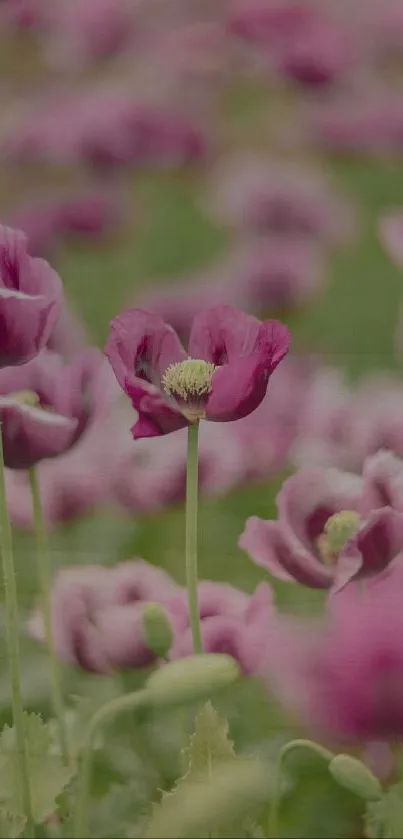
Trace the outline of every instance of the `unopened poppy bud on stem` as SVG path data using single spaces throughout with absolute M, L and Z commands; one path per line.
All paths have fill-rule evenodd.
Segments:
M 223 654 L 199 654 L 170 662 L 166 665 L 152 673 L 146 684 L 146 689 L 152 704 L 172 704 L 196 700 L 210 695 L 212 691 L 219 690 L 234 682 L 240 675 L 240 669 L 236 661 L 230 656 Z
M 166 656 L 172 646 L 174 637 L 171 623 L 165 610 L 159 603 L 150 602 L 146 604 L 143 609 L 142 616 L 144 639 L 148 647 L 158 656 L 162 658 Z
M 337 783 L 362 798 L 368 801 L 375 801 L 380 799 L 383 793 L 381 785 L 379 781 L 366 765 L 359 760 L 349 755 L 343 754 L 339 754 L 329 763 L 329 772 Z

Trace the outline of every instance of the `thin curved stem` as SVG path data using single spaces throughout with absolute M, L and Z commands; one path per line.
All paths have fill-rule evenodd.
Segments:
M 60 667 L 55 650 L 52 627 L 51 606 L 51 570 L 47 536 L 42 507 L 37 470 L 32 466 L 29 470 L 29 479 L 31 492 L 37 551 L 37 571 L 41 595 L 41 602 L 44 622 L 45 636 L 50 661 L 51 695 L 54 714 L 57 721 L 59 744 L 62 757 L 67 766 L 70 762 L 67 734 L 64 717 L 64 707 L 61 684 Z
M 12 706 L 13 722 L 15 727 L 19 775 L 24 812 L 26 819 L 25 836 L 34 838 L 35 828 L 33 817 L 29 773 L 29 757 L 25 733 L 25 721 L 21 689 L 20 670 L 19 624 L 17 593 L 11 527 L 7 507 L 4 470 L 4 461 L 2 431 L 0 424 L 0 545 L 5 594 L 6 630 L 12 694 Z
M 329 763 L 334 758 L 334 754 L 323 746 L 307 739 L 296 739 L 286 744 L 280 751 L 277 761 L 274 778 L 274 789 L 272 805 L 269 820 L 269 839 L 279 839 L 278 834 L 278 816 L 280 797 L 280 793 L 281 773 L 285 757 L 292 751 L 299 748 L 305 748 L 315 753 Z
M 139 690 L 110 700 L 95 713 L 90 722 L 81 758 L 78 782 L 78 794 L 75 817 L 74 834 L 75 839 L 88 839 L 89 835 L 88 813 L 89 791 L 91 779 L 93 744 L 95 735 L 109 721 L 120 713 L 137 708 L 144 707 L 147 694 L 146 690 Z
M 186 580 L 188 596 L 189 614 L 193 641 L 194 653 L 199 653 L 203 651 L 202 644 L 198 598 L 198 448 L 199 422 L 189 424 L 188 430 L 187 467 L 186 508 Z

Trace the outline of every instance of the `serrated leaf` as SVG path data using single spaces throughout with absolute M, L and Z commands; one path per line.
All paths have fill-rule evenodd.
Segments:
M 219 717 L 209 700 L 195 719 L 195 731 L 191 737 L 189 746 L 184 751 L 188 764 L 186 776 L 188 781 L 201 772 L 210 772 L 215 764 L 223 760 L 236 759 L 234 744 L 228 737 L 229 728 L 228 721 Z
M 267 769 L 262 762 L 255 759 L 240 758 L 236 760 L 222 761 L 214 765 L 209 775 L 199 773 L 196 779 L 180 782 L 172 794 L 164 796 L 159 806 L 155 807 L 150 822 L 144 835 L 145 839 L 212 839 L 242 839 L 251 834 L 245 831 L 245 821 L 249 828 L 251 815 L 264 805 L 267 795 Z
M 191 737 L 189 746 L 184 749 L 187 766 L 184 776 L 180 778 L 170 792 L 164 794 L 160 803 L 154 806 L 146 836 L 151 837 L 156 829 L 158 837 L 163 829 L 164 836 L 169 837 L 182 829 L 186 832 L 179 834 L 188 838 L 199 836 L 204 827 L 208 832 L 202 835 L 219 838 L 252 837 L 258 828 L 251 819 L 250 808 L 243 809 L 246 800 L 237 803 L 242 810 L 237 815 L 234 811 L 234 802 L 225 815 L 222 811 L 218 818 L 215 810 L 217 790 L 209 789 L 222 779 L 220 773 L 223 767 L 223 808 L 228 797 L 229 769 L 234 764 L 234 778 L 236 783 L 238 762 L 243 764 L 246 779 L 248 774 L 248 761 L 240 758 L 236 755 L 233 742 L 228 737 L 229 728 L 227 720 L 220 717 L 209 701 L 197 715 L 195 722 L 195 731 Z M 184 806 L 185 801 L 193 801 L 193 811 L 188 805 Z M 209 808 L 209 816 L 204 811 L 204 807 Z M 245 814 L 243 821 L 240 813 Z
M 71 779 L 73 773 L 70 769 L 64 766 L 60 757 L 52 753 L 52 736 L 50 726 L 44 723 L 39 715 L 31 713 L 24 713 L 25 729 L 27 746 L 33 815 L 36 823 L 41 824 L 56 808 L 56 799 L 67 785 Z M 0 803 L 13 814 L 20 816 L 24 815 L 19 774 L 19 763 L 17 755 L 15 730 L 6 726 L 0 736 Z
M 389 788 L 387 792 L 380 801 L 370 803 L 367 807 L 365 821 L 365 835 L 370 839 L 400 839 L 403 835 L 403 784 L 400 783 Z
M 6 810 L 0 809 L 0 836 L 3 839 L 17 839 L 22 833 L 24 829 L 26 821 L 25 817 L 13 814 Z

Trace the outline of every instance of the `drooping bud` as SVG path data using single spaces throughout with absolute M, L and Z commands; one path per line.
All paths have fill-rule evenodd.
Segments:
M 368 801 L 374 801 L 378 800 L 382 797 L 383 793 L 381 785 L 377 777 L 370 771 L 366 765 L 359 760 L 351 756 L 344 754 L 338 754 L 329 764 L 329 772 L 337 783 L 362 798 Z
M 359 528 L 361 519 L 357 512 L 347 510 L 335 514 L 330 517 L 326 523 L 324 530 L 330 550 L 334 553 L 338 553 L 342 550 L 346 543 L 356 532 Z
M 212 388 L 211 380 L 213 374 L 217 368 L 214 364 L 203 360 L 189 358 L 183 361 L 169 365 L 162 379 L 162 384 L 167 394 L 178 402 L 183 413 L 190 421 L 196 421 L 204 417 L 204 407 L 206 399 Z
M 158 656 L 162 658 L 167 655 L 172 645 L 174 636 L 171 623 L 165 610 L 159 603 L 150 602 L 145 605 L 142 611 L 142 624 L 145 642 L 150 649 Z
M 234 659 L 224 654 L 199 654 L 170 662 L 151 674 L 146 683 L 146 691 L 153 705 L 182 703 L 210 696 L 213 691 L 221 689 L 235 681 L 240 675 L 240 668 Z

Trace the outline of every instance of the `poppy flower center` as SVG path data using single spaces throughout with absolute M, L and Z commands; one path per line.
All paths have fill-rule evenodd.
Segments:
M 356 511 L 342 511 L 331 516 L 326 523 L 323 534 L 317 539 L 317 546 L 323 562 L 326 566 L 331 566 L 335 564 L 341 551 L 352 536 L 356 533 L 359 528 L 361 519 Z
M 204 417 L 204 406 L 208 395 L 212 388 L 212 377 L 217 367 L 212 363 L 202 360 L 189 358 L 183 361 L 169 365 L 162 378 L 162 384 L 165 392 L 179 403 L 182 412 L 189 420 L 194 422 Z
M 11 394 L 11 398 L 15 401 L 21 404 L 33 407 L 37 407 L 40 405 L 40 401 L 39 397 L 35 392 L 27 390 L 22 390 Z

